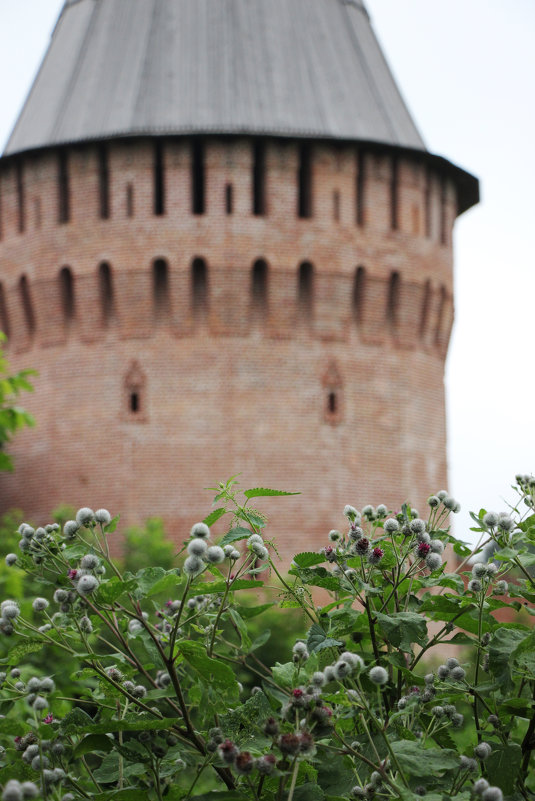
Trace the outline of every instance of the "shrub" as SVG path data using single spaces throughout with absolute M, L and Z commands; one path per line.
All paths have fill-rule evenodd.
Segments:
M 216 487 L 218 507 L 185 540 L 183 569 L 152 566 L 124 574 L 110 559 L 109 541 L 119 523 L 104 510 L 81 509 L 65 526 L 19 527 L 21 549 L 14 564 L 41 582 L 37 598 L 2 599 L 0 627 L 9 650 L 1 677 L 0 774 L 4 801 L 21 798 L 186 801 L 339 801 L 352 798 L 445 799 L 496 801 L 529 797 L 535 790 L 531 769 L 535 737 L 535 635 L 531 627 L 497 621 L 496 612 L 533 609 L 535 589 L 528 570 L 535 560 L 529 548 L 535 540 L 534 480 L 520 475 L 517 486 L 522 507 L 500 516 L 483 511 L 472 517 L 483 538 L 475 558 L 490 541 L 496 545 L 492 563 L 471 562 L 471 550 L 450 536 L 447 519 L 459 506 L 445 491 L 431 496 L 426 520 L 406 504 L 394 515 L 384 507 L 346 507 L 347 532 L 331 532 L 320 552 L 297 553 L 286 579 L 280 574 L 263 518 L 249 503 L 257 497 L 289 494 L 257 488 L 240 493 L 233 480 Z M 306 630 L 287 647 L 286 660 L 266 666 L 255 654 L 264 636 L 257 623 L 273 606 L 250 598 L 260 590 L 267 570 L 274 572 L 282 586 L 281 605 L 298 605 L 307 619 Z M 217 544 L 212 543 L 209 526 L 228 513 L 231 526 Z M 256 675 L 256 686 L 243 690 L 236 677 L 245 666 Z M 448 573 L 444 553 L 452 548 L 462 561 Z M 318 590 L 332 594 L 322 608 L 315 605 Z M 513 583 L 506 580 L 513 569 L 520 577 Z M 259 633 L 252 641 L 250 621 Z

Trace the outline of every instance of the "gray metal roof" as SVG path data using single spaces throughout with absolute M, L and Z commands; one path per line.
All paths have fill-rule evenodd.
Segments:
M 67 0 L 52 36 L 50 46 L 3 155 L 55 145 L 120 136 L 204 133 L 239 133 L 368 141 L 425 151 L 424 143 L 405 105 L 375 37 L 362 0 Z

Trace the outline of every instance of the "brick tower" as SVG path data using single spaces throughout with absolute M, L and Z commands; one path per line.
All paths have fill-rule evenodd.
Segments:
M 452 320 L 452 228 L 456 217 L 479 200 L 477 180 L 445 159 L 428 153 L 383 58 L 362 0 L 66 0 L 52 37 L 50 47 L 0 162 L 0 324 L 9 336 L 8 355 L 13 368 L 37 367 L 36 395 L 23 399 L 37 419 L 37 428 L 18 435 L 12 447 L 17 471 L 0 477 L 2 508 L 17 506 L 41 524 L 59 502 L 107 507 L 129 524 L 159 514 L 178 540 L 209 507 L 210 497 L 203 488 L 241 471 L 244 483 L 303 491 L 303 496 L 264 505 L 284 554 L 322 544 L 345 504 L 423 502 L 424 495 L 447 484 L 443 371 Z

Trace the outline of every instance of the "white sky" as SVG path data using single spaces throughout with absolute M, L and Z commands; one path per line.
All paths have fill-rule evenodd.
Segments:
M 457 523 L 457 535 L 465 537 L 470 525 L 467 509 L 503 509 L 502 497 L 513 498 L 509 487 L 516 472 L 535 472 L 535 339 L 531 329 L 535 298 L 535 135 L 535 2 L 531 0 L 366 0 L 372 21 L 404 96 L 431 151 L 444 156 L 481 178 L 482 204 L 462 216 L 456 226 L 456 319 L 447 366 L 450 490 L 464 507 Z M 0 0 L 0 150 L 5 142 L 38 67 L 63 0 Z

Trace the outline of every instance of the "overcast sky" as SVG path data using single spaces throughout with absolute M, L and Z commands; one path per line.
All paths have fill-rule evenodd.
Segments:
M 504 506 L 503 497 L 513 498 L 510 486 L 516 472 L 535 472 L 535 338 L 532 331 L 535 303 L 535 91 L 535 2 L 531 0 L 366 0 L 372 22 L 401 89 L 430 151 L 444 156 L 481 178 L 482 203 L 458 219 L 455 236 L 456 319 L 447 366 L 450 490 L 461 502 L 464 510 L 457 523 L 457 536 L 465 536 L 471 522 L 466 511 L 483 506 L 500 511 Z M 0 141 L 2 149 L 38 67 L 64 0 L 0 0 Z

